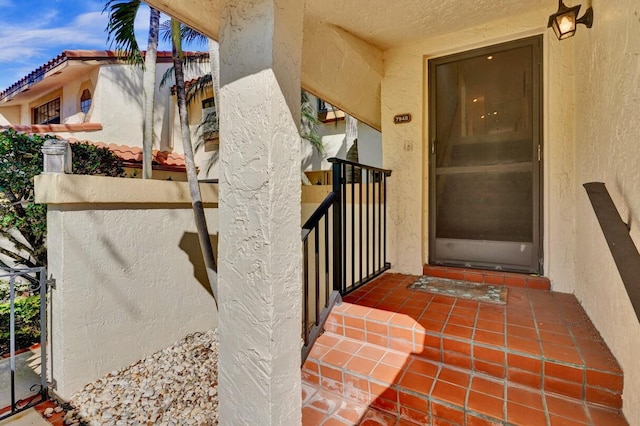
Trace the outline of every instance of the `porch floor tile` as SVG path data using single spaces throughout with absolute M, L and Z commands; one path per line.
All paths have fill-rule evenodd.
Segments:
M 553 425 L 560 424 L 594 425 L 627 423 L 620 413 L 623 376 L 618 364 L 574 296 L 528 287 L 510 287 L 507 305 L 488 304 L 406 289 L 417 277 L 387 273 L 345 297 L 342 304 L 329 317 L 325 333 L 318 340 L 303 369 L 306 397 L 303 407 L 318 408 L 317 398 L 340 399 L 333 410 L 323 410 L 324 416 L 318 423 L 316 412 L 303 413 L 303 425 L 346 424 L 388 425 L 407 424 L 448 424 L 452 425 L 501 424 Z M 354 339 L 346 331 L 346 324 L 363 335 L 363 339 Z M 314 387 L 319 396 L 315 399 L 307 394 Z M 349 419 L 337 407 L 348 407 Z

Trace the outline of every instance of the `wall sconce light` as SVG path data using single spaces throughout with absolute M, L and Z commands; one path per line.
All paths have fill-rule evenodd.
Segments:
M 558 11 L 549 17 L 548 27 L 552 27 L 556 35 L 559 40 L 567 39 L 575 35 L 577 24 L 584 24 L 587 28 L 591 28 L 593 23 L 593 11 L 592 7 L 589 7 L 581 18 L 577 18 L 581 5 L 579 5 L 572 7 L 568 7 L 560 0 L 559 1 Z

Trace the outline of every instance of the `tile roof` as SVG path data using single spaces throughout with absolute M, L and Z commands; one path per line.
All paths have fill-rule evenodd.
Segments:
M 61 132 L 98 131 L 103 129 L 102 124 L 100 123 L 78 123 L 76 124 L 60 124 L 38 125 L 0 125 L 0 131 L 3 130 L 13 129 L 18 132 L 33 134 L 43 134 Z
M 132 147 L 127 145 L 107 144 L 103 142 L 97 142 L 82 140 L 78 140 L 74 138 L 69 138 L 69 143 L 89 143 L 99 147 L 106 148 L 122 159 L 126 167 L 138 168 L 142 166 L 142 148 L 138 147 Z M 186 170 L 185 156 L 174 152 L 153 150 L 152 153 L 154 168 L 163 170 L 182 171 Z
M 66 61 L 75 60 L 85 61 L 89 60 L 108 61 L 117 61 L 119 56 L 117 51 L 101 50 L 64 50 L 61 54 L 50 60 L 25 76 L 4 90 L 0 92 L 0 101 L 44 79 L 47 73 Z M 172 59 L 172 53 L 168 51 L 159 51 L 157 54 L 157 62 L 170 62 Z M 183 54 L 190 57 L 208 57 L 208 52 L 196 52 L 188 51 Z

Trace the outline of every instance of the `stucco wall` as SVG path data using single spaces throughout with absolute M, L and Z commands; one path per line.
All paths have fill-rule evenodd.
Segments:
M 312 19 L 306 19 L 304 25 L 302 80 L 302 86 L 310 92 L 319 95 L 327 101 L 375 128 L 380 129 L 380 83 L 383 73 L 384 65 L 382 59 L 382 51 L 338 27 L 325 24 Z
M 428 137 L 427 80 L 426 64 L 427 59 L 544 33 L 544 137 L 543 144 L 544 218 L 545 275 L 550 277 L 555 291 L 573 292 L 573 268 L 567 268 L 574 256 L 574 223 L 573 161 L 572 80 L 563 80 L 572 70 L 571 48 L 549 39 L 546 27 L 549 11 L 546 7 L 527 14 L 487 23 L 461 32 L 412 43 L 400 48 L 387 50 L 384 54 L 385 74 L 382 85 L 382 106 L 383 166 L 394 171 L 389 183 L 389 252 L 394 270 L 410 273 L 421 273 L 422 265 L 428 261 L 428 175 L 428 154 L 426 149 Z M 410 112 L 413 121 L 405 124 L 393 124 L 393 116 Z
M 143 120 L 143 107 L 142 70 L 131 66 L 113 65 L 103 65 L 100 69 L 95 90 L 96 92 L 91 118 L 91 122 L 98 122 L 103 124 L 103 131 L 93 133 L 92 140 L 99 140 L 111 143 L 124 144 L 132 146 L 141 146 L 142 142 Z M 168 83 L 164 87 L 160 87 L 160 81 L 164 73 L 172 64 L 162 63 L 156 66 L 157 74 L 154 114 L 154 149 L 170 149 L 172 144 L 171 133 L 163 125 L 163 121 L 169 118 L 168 111 L 171 100 L 170 91 L 172 83 Z
M 576 65 L 576 178 L 575 189 L 577 193 L 576 258 L 576 295 L 620 363 L 624 371 L 623 409 L 630 425 L 640 424 L 640 363 L 637 358 L 640 351 L 640 323 L 633 310 L 587 196 L 581 184 L 595 180 L 605 183 L 624 221 L 631 223 L 631 235 L 640 247 L 640 152 L 637 145 L 640 138 L 640 53 L 640 6 L 636 0 L 623 0 L 616 2 L 593 0 L 594 24 L 592 29 L 586 31 L 582 25 L 574 38 Z
M 217 325 L 217 309 L 206 279 L 185 183 L 82 176 L 42 175 L 36 181 L 37 202 L 48 202 L 48 273 L 57 280 L 49 304 L 52 376 L 57 382 L 56 393 L 66 400 L 85 384 L 111 371 L 122 368 L 169 345 L 190 333 L 209 329 Z M 216 243 L 218 225 L 216 188 L 203 185 L 209 231 Z
M 20 113 L 21 111 L 19 105 L 14 107 L 8 107 L 0 108 L 0 125 L 8 125 L 12 123 L 18 123 L 20 119 Z

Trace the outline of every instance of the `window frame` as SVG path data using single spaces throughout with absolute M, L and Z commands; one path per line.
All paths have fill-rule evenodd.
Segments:
M 32 123 L 36 125 L 62 124 L 61 123 L 62 116 L 61 111 L 61 97 L 59 96 L 37 106 L 32 108 Z M 51 111 L 55 112 L 56 108 L 57 103 L 57 116 L 51 116 Z M 44 115 L 48 118 L 46 120 L 42 121 L 41 121 Z
M 88 113 L 92 105 L 92 94 L 90 90 L 86 88 L 82 91 L 82 93 L 80 97 L 80 111 L 86 114 Z M 84 109 L 85 103 L 88 101 L 87 107 L 86 108 L 86 112 Z M 85 93 L 88 94 L 88 98 L 85 98 Z

